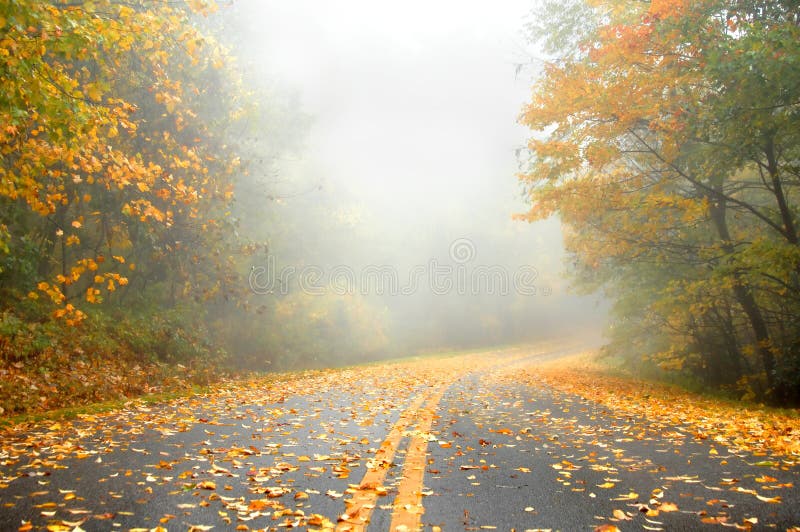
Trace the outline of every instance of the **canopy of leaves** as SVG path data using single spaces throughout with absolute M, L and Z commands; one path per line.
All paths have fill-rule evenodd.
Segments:
M 171 2 L 37 2 L 21 0 L 4 4 L 0 11 L 0 23 L 3 27 L 0 73 L 4 90 L 0 100 L 1 189 L 3 238 L 2 286 L 24 288 L 30 298 L 47 297 L 58 307 L 56 314 L 76 323 L 85 316 L 84 303 L 100 303 L 122 287 L 136 292 L 168 279 L 172 298 L 201 287 L 203 297 L 225 290 L 227 277 L 213 272 L 224 264 L 201 264 L 200 257 L 221 257 L 228 205 L 232 197 L 232 179 L 239 163 L 232 151 L 223 146 L 224 127 L 236 118 L 237 94 L 221 48 L 190 25 L 191 11 Z
M 616 321 L 611 334 L 614 348 L 667 370 L 682 371 L 700 382 L 778 402 L 797 402 L 800 376 L 800 258 L 797 198 L 800 173 L 800 15 L 795 4 L 779 2 L 695 1 L 667 0 L 648 3 L 604 0 L 583 4 L 595 24 L 576 48 L 562 48 L 534 86 L 531 103 L 523 110 L 521 121 L 539 133 L 529 142 L 535 161 L 521 177 L 531 200 L 531 210 L 522 217 L 533 221 L 557 213 L 568 227 L 567 244 L 574 257 L 576 278 L 592 287 L 604 286 L 616 302 Z M 549 13 L 551 27 L 561 27 L 571 10 Z

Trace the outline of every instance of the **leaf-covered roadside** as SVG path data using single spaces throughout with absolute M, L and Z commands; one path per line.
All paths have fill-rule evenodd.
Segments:
M 111 413 L 81 415 L 75 420 L 26 423 L 0 431 L 0 528 L 71 530 L 75 528 L 138 530 L 161 526 L 170 530 L 277 530 L 301 527 L 318 530 L 344 529 L 363 518 L 381 530 L 400 505 L 421 516 L 425 529 L 585 529 L 602 523 L 623 528 L 639 525 L 651 530 L 692 529 L 704 522 L 745 529 L 796 523 L 798 461 L 790 450 L 730 441 L 703 427 L 726 413 L 720 405 L 697 404 L 710 412 L 659 412 L 635 391 L 637 386 L 656 396 L 661 390 L 646 384 L 606 379 L 572 362 L 540 365 L 548 350 L 521 349 L 422 358 L 347 368 L 288 373 L 219 383 L 206 392 L 160 404 L 133 402 Z M 620 401 L 590 392 L 605 383 L 639 399 Z M 422 463 L 410 459 L 414 440 L 427 442 L 427 453 Z M 694 398 L 676 392 L 668 397 L 679 409 Z M 410 470 L 425 471 L 404 493 Z M 555 388 L 564 385 L 590 394 L 591 399 Z M 762 417 L 762 423 L 780 423 L 779 418 Z M 754 429 L 745 437 L 759 437 Z
M 715 399 L 691 393 L 674 386 L 622 376 L 595 358 L 593 353 L 584 354 L 526 368 L 522 379 L 595 401 L 618 413 L 626 414 L 633 418 L 646 418 L 651 422 L 665 426 L 682 426 L 697 439 L 713 441 L 739 451 L 765 457 L 764 465 L 795 464 L 800 463 L 800 410 L 778 410 Z
M 797 523 L 798 463 L 795 455 L 764 456 L 762 450 L 753 446 L 753 451 L 709 437 L 698 437 L 703 420 L 690 420 L 690 416 L 661 419 L 641 408 L 633 411 L 594 399 L 597 394 L 582 396 L 556 388 L 550 383 L 574 378 L 569 371 L 579 374 L 582 368 L 571 359 L 558 364 L 542 365 L 543 356 L 506 363 L 460 380 L 445 393 L 432 435 L 437 440 L 429 457 L 425 483 L 432 495 L 425 499 L 424 523 L 444 529 L 591 530 L 696 530 L 709 523 L 740 530 L 763 528 L 792 529 Z M 603 387 L 602 374 L 592 375 L 595 387 Z M 552 370 L 552 380 L 542 377 Z
M 210 340 L 199 334 L 200 330 L 176 313 L 165 312 L 147 319 L 116 312 L 117 320 L 102 313 L 90 315 L 78 327 L 65 327 L 59 322 L 27 323 L 8 313 L 0 314 L 0 333 L 7 334 L 0 343 L 0 417 L 28 415 L 110 401 L 129 400 L 143 395 L 182 392 L 194 386 L 202 386 L 217 381 L 228 373 L 220 365 L 220 356 L 212 350 Z

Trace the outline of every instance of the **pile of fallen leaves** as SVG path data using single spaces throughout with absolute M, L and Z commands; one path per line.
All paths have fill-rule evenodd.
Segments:
M 643 381 L 613 374 L 611 370 L 596 360 L 592 354 L 584 354 L 550 361 L 526 369 L 527 379 L 538 382 L 564 392 L 578 395 L 604 405 L 614 411 L 623 413 L 633 418 L 644 418 L 668 426 L 685 426 L 699 439 L 707 439 L 732 448 L 763 456 L 772 455 L 800 461 L 800 414 L 797 410 L 783 411 L 721 401 L 695 394 L 665 384 Z
M 188 389 L 194 384 L 205 384 L 214 377 L 210 368 L 190 367 L 138 360 L 130 357 L 106 357 L 69 354 L 53 352 L 48 354 L 46 363 L 37 359 L 0 363 L 0 416 L 38 413 L 51 410 L 107 401 L 127 399 L 148 394 L 176 392 Z
M 58 409 L 84 406 L 93 403 L 124 400 L 149 394 L 171 393 L 215 381 L 219 378 L 219 362 L 225 354 L 211 346 L 207 331 L 183 318 L 187 310 L 171 310 L 160 312 L 148 309 L 134 313 L 99 312 L 76 326 L 70 326 L 46 313 L 44 308 L 34 305 L 26 308 L 0 310 L 0 417 L 39 413 Z

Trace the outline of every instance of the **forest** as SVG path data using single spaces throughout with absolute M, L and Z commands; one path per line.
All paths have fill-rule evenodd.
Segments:
M 0 414 L 43 411 L 75 404 L 204 386 L 234 372 L 327 367 L 432 350 L 524 343 L 543 336 L 574 335 L 596 316 L 567 296 L 561 314 L 542 306 L 542 285 L 535 300 L 520 293 L 395 299 L 362 291 L 311 293 L 298 287 L 255 290 L 254 279 L 266 264 L 362 267 L 373 262 L 412 269 L 411 248 L 461 264 L 447 249 L 466 230 L 478 243 L 478 257 L 506 265 L 511 256 L 522 266 L 565 265 L 573 291 L 598 296 L 611 308 L 605 327 L 605 358 L 640 375 L 774 405 L 800 405 L 800 11 L 794 2 L 713 0 L 574 0 L 542 3 L 525 27 L 526 41 L 540 47 L 545 58 L 527 61 L 535 73 L 525 80 L 529 102 L 517 113 L 529 139 L 519 159 L 519 205 L 492 204 L 508 225 L 493 226 L 444 202 L 433 208 L 440 216 L 410 237 L 397 228 L 413 226 L 412 217 L 381 223 L 356 208 L 363 198 L 312 177 L 291 177 L 313 133 L 315 119 L 288 92 L 260 80 L 237 54 L 235 8 L 209 1 L 11 0 L 0 4 L 0 401 Z M 519 246 L 515 235 L 537 221 L 561 224 L 564 255 Z M 445 183 L 448 191 L 463 188 L 455 176 Z M 514 183 L 513 171 L 492 181 Z

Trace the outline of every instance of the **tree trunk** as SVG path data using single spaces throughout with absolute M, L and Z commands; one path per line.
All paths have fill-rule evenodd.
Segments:
M 765 153 L 767 160 L 767 170 L 769 174 L 773 189 L 772 191 L 776 199 L 786 239 L 793 245 L 799 245 L 798 236 L 792 213 L 783 190 L 778 168 L 777 157 L 775 151 L 773 140 L 770 138 L 765 148 Z
M 768 327 L 760 309 L 747 282 L 740 273 L 736 272 L 733 277 L 735 281 L 733 289 L 735 299 L 739 303 L 748 319 L 756 341 L 756 350 L 762 363 L 770 390 L 774 390 L 775 380 L 775 358 L 770 348 L 771 342 Z M 719 235 L 723 242 L 723 248 L 726 253 L 732 254 L 734 250 L 727 224 L 725 215 L 726 209 L 725 200 L 721 199 L 711 199 L 710 208 L 710 215 Z

